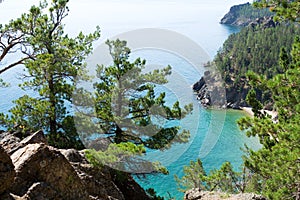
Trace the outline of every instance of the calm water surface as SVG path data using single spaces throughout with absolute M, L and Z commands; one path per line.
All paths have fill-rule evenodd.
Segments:
M 167 86 L 157 89 L 167 91 L 168 101 L 173 102 L 178 99 L 184 104 L 193 102 L 195 110 L 192 114 L 180 122 L 181 127 L 191 129 L 191 141 L 187 144 L 175 144 L 170 149 L 163 151 L 152 151 L 147 154 L 146 158 L 150 160 L 158 160 L 167 167 L 170 173 L 169 175 L 150 175 L 143 179 L 136 179 L 144 188 L 152 187 L 162 196 L 168 197 L 168 192 L 177 199 L 182 199 L 183 194 L 176 190 L 176 184 L 173 177 L 176 173 L 180 178 L 183 174 L 182 169 L 184 165 L 188 165 L 190 160 L 201 158 L 206 170 L 217 168 L 225 161 L 231 161 L 237 170 L 242 161 L 240 157 L 243 153 L 240 149 L 245 143 L 257 149 L 257 140 L 247 138 L 237 127 L 236 120 L 243 116 L 243 113 L 236 111 L 216 111 L 203 109 L 195 99 L 190 86 L 199 79 L 205 69 L 198 65 L 197 72 L 193 71 L 194 67 L 186 59 L 168 52 L 153 50 L 142 49 L 134 51 L 132 58 L 141 57 L 146 59 L 148 64 L 166 65 L 170 64 L 173 68 L 174 75 Z M 103 43 L 106 39 L 124 32 L 144 28 L 157 28 L 175 31 L 188 37 L 204 49 L 209 57 L 213 57 L 229 34 L 237 32 L 238 28 L 220 25 L 219 21 L 232 5 L 247 2 L 242 0 L 189 0 L 185 1 L 175 0 L 155 1 L 135 0 L 124 1 L 118 0 L 91 0 L 87 1 L 71 0 L 70 5 L 70 13 L 66 20 L 66 32 L 73 37 L 81 31 L 88 33 L 93 31 L 96 25 L 100 25 L 102 32 L 102 38 L 95 43 L 95 47 Z M 17 77 L 22 66 L 1 75 L 1 78 L 11 83 L 10 88 L 0 88 L 0 112 L 7 112 L 13 105 L 11 101 L 29 92 L 20 91 L 18 84 L 22 82 Z M 36 0 L 19 1 L 15 0 L 8 0 L 0 3 L 0 23 L 7 23 L 9 19 L 17 17 L 22 13 L 27 11 L 32 4 L 37 4 Z

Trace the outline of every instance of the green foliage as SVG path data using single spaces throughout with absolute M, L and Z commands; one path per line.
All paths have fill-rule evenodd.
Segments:
M 178 184 L 178 190 L 184 192 L 189 189 L 195 188 L 199 188 L 204 190 L 208 189 L 206 185 L 204 184 L 206 181 L 207 175 L 206 177 L 206 172 L 204 171 L 202 163 L 200 159 L 196 160 L 198 161 L 190 161 L 190 165 L 188 166 L 184 166 L 183 172 L 184 170 L 184 175 L 181 179 L 176 175 L 174 175 L 175 179 Z
M 9 84 L 5 82 L 1 79 L 0 80 L 0 87 L 8 87 L 9 85 Z
M 94 86 L 96 90 L 95 99 L 95 103 L 97 122 L 101 129 L 101 134 L 108 134 L 111 139 L 116 143 L 126 142 L 130 141 L 136 144 L 142 144 L 149 148 L 156 149 L 168 148 L 174 142 L 180 143 L 187 142 L 189 138 L 189 132 L 184 130 L 180 133 L 180 127 L 175 126 L 167 127 L 164 125 L 160 125 L 159 121 L 167 122 L 181 119 L 192 111 L 192 105 L 187 105 L 183 108 L 181 108 L 178 101 L 174 103 L 172 107 L 167 107 L 165 99 L 165 93 L 155 94 L 155 86 L 167 83 L 166 76 L 171 75 L 171 67 L 169 66 L 160 70 L 157 69 L 149 72 L 143 72 L 146 61 L 139 58 L 132 62 L 129 62 L 130 50 L 126 45 L 126 41 L 117 40 L 115 41 L 107 41 L 106 43 L 109 47 L 110 54 L 113 59 L 113 65 L 109 66 L 98 65 L 97 76 L 100 80 Z
M 249 150 L 249 156 L 245 157 L 245 165 L 258 175 L 257 181 L 262 183 L 261 192 L 270 199 L 296 199 L 300 197 L 300 175 L 299 171 L 300 167 L 299 157 L 300 153 L 300 127 L 299 123 L 300 119 L 300 75 L 299 64 L 300 40 L 298 36 L 295 40 L 291 54 L 291 62 L 287 62 L 281 61 L 281 65 L 286 71 L 282 74 L 277 75 L 269 80 L 263 79 L 258 76 L 251 82 L 262 82 L 271 92 L 272 96 L 278 116 L 276 121 L 272 121 L 270 116 L 258 114 L 253 118 L 243 118 L 238 122 L 242 130 L 247 130 L 248 136 L 258 136 L 263 147 L 257 151 Z M 249 104 L 253 104 L 253 99 L 249 98 Z
M 227 92 L 234 91 L 239 91 L 240 94 L 246 94 L 249 90 L 248 80 L 246 80 L 246 76 L 249 70 L 260 75 L 264 75 L 268 79 L 272 78 L 275 75 L 283 72 L 282 64 L 289 62 L 291 58 L 288 54 L 291 50 L 293 42 L 295 36 L 300 34 L 300 30 L 298 26 L 293 24 L 288 25 L 282 24 L 275 27 L 276 28 L 248 27 L 244 28 L 238 33 L 230 35 L 228 39 L 224 43 L 222 48 L 215 57 L 214 61 L 221 73 L 223 80 L 225 80 Z M 271 103 L 270 93 L 267 89 L 263 90 L 258 84 L 256 90 L 257 99 L 265 105 Z M 245 99 L 246 95 L 245 95 L 240 98 Z M 279 58 L 281 58 L 279 62 Z
M 128 157 L 131 157 L 135 155 L 141 155 L 145 152 L 145 148 L 141 145 L 134 145 L 133 143 L 127 142 L 128 143 L 123 143 L 117 144 L 113 143 L 109 145 L 108 149 L 105 151 L 97 151 L 93 149 L 91 149 L 85 150 L 85 155 L 89 162 L 96 167 L 102 167 L 105 165 L 110 165 L 116 163 L 117 163 Z
M 204 169 L 201 160 L 197 158 L 197 161 L 190 161 L 190 166 L 184 166 L 184 175 L 181 179 L 176 175 L 174 176 L 178 186 L 178 190 L 184 192 L 190 189 L 195 188 L 199 188 L 202 190 L 215 191 L 219 191 L 231 193 L 246 192 L 252 192 L 255 187 L 254 184 L 251 183 L 255 177 L 252 173 L 244 167 L 242 172 L 238 172 L 234 171 L 232 165 L 228 162 L 223 163 L 219 170 L 216 169 L 212 170 L 207 174 Z
M 235 18 L 239 19 L 240 20 L 250 21 L 250 22 L 254 21 L 258 18 L 265 17 L 269 17 L 274 15 L 273 13 L 268 10 L 270 9 L 258 9 L 254 7 L 249 2 L 248 4 L 244 4 L 243 6 L 236 7 L 236 8 L 232 14 L 234 14 Z
M 164 197 L 162 197 L 156 194 L 156 192 L 153 188 L 149 188 L 146 190 L 147 194 L 152 198 L 150 199 L 157 200 L 164 200 Z
M 274 28 L 268 28 L 264 29 L 260 27 L 254 29 L 250 27 L 247 27 L 243 29 L 238 33 L 230 35 L 228 39 L 224 43 L 221 51 L 219 51 L 214 61 L 221 72 L 223 79 L 228 72 L 232 79 L 234 80 L 239 74 L 242 78 L 246 73 L 249 69 L 258 74 L 263 74 L 270 78 L 279 73 L 278 69 L 279 65 L 278 61 L 281 47 L 286 47 L 284 52 L 290 52 L 292 47 L 293 41 L 295 36 L 300 34 L 300 31 L 298 27 L 293 25 L 279 25 Z M 230 81 L 227 82 L 229 85 Z M 285 37 L 281 36 L 285 35 Z
M 275 19 L 278 20 L 289 20 L 293 22 L 299 22 L 300 18 L 299 19 L 300 8 L 300 4 L 299 0 L 259 0 L 261 1 L 254 2 L 254 6 L 261 8 L 269 8 L 269 10 L 276 13 Z
M 141 156 L 147 151 L 143 145 L 136 145 L 131 142 L 123 142 L 118 144 L 114 143 L 110 144 L 107 150 L 104 151 L 92 149 L 85 150 L 85 155 L 89 162 L 95 167 L 101 168 L 105 166 L 108 166 L 119 171 L 129 172 L 133 174 L 154 173 L 158 173 L 168 174 L 167 169 L 158 162 L 151 163 L 149 162 L 139 160 L 137 156 Z M 144 169 L 139 169 L 134 165 L 138 163 L 140 168 L 143 161 L 144 166 L 148 165 L 147 167 L 149 171 L 145 172 L 144 173 Z
M 250 103 L 251 103 L 252 111 L 253 111 L 255 115 L 259 115 L 260 113 L 259 111 L 263 108 L 261 103 L 257 99 L 256 91 L 253 89 L 251 90 L 250 90 L 246 98 L 246 101 Z
M 26 95 L 13 102 L 17 105 L 10 110 L 11 114 L 2 118 L 10 129 L 16 124 L 20 126 L 25 130 L 35 131 L 41 128 L 49 134 L 48 137 L 50 144 L 59 147 L 69 147 L 73 145 L 71 142 L 78 141 L 78 137 L 74 129 L 70 129 L 70 127 L 67 123 L 73 123 L 66 106 L 66 102 L 71 102 L 72 98 L 72 93 L 75 88 L 74 83 L 76 76 L 83 74 L 85 65 L 83 60 L 92 52 L 92 42 L 99 38 L 100 34 L 99 27 L 94 33 L 87 35 L 80 34 L 75 38 L 70 38 L 64 31 L 63 19 L 68 15 L 69 10 L 67 6 L 68 0 L 53 0 L 50 6 L 46 1 L 41 2 L 39 6 L 32 6 L 28 14 L 22 14 L 21 18 L 10 22 L 14 29 L 21 33 L 24 41 L 32 50 L 33 54 L 27 55 L 31 58 L 24 61 L 25 68 L 24 81 L 20 86 L 25 90 L 34 90 L 37 94 L 33 97 Z M 83 146 L 80 144 L 74 144 L 74 146 Z M 48 13 L 44 12 L 49 9 Z

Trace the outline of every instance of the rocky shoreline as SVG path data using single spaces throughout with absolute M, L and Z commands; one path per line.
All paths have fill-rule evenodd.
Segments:
M 248 3 L 237 5 L 231 7 L 229 12 L 221 19 L 220 24 L 224 24 L 236 26 L 245 26 L 249 25 L 250 22 L 251 24 L 251 19 L 247 18 L 241 18 L 237 15 L 237 11 L 238 11 L 244 7 L 247 6 L 251 6 L 249 2 Z
M 223 109 L 229 108 L 236 109 L 240 109 L 240 107 L 249 107 L 249 106 L 244 99 L 245 99 L 248 92 L 247 88 L 239 93 L 238 94 L 236 89 L 234 88 L 228 88 L 224 85 L 224 81 L 220 80 L 222 79 L 216 76 L 217 75 L 213 75 L 208 71 L 206 71 L 199 81 L 195 83 L 192 87 L 197 96 L 197 98 L 204 107 L 222 108 Z
M 95 168 L 89 164 L 84 155 L 84 151 L 78 151 L 74 149 L 57 149 L 48 145 L 45 137 L 42 131 L 39 131 L 30 135 L 24 139 L 19 138 L 22 134 L 19 132 L 0 132 L 0 175 L 1 179 L 0 190 L 0 200 L 44 200 L 48 199 L 63 200 L 67 199 L 72 200 L 112 200 L 116 199 L 124 200 L 128 199 L 133 200 L 146 200 L 151 199 L 129 174 L 125 173 L 119 173 L 109 167 Z
M 237 5 L 231 7 L 229 12 L 220 20 L 220 24 L 243 27 L 250 26 L 254 27 L 252 26 L 260 25 L 264 27 L 265 28 L 275 27 L 278 23 L 273 20 L 273 17 L 271 13 L 270 13 L 266 16 L 257 17 L 249 16 L 241 15 L 240 13 L 242 9 L 248 8 L 248 9 L 252 6 L 248 1 L 248 3 Z M 251 8 L 252 10 L 255 8 Z

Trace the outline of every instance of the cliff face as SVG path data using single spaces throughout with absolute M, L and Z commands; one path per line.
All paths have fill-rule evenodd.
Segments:
M 197 98 L 204 107 L 225 108 L 229 108 L 238 109 L 242 107 L 248 106 L 245 100 L 247 94 L 249 90 L 247 87 L 243 88 L 243 90 L 233 87 L 229 87 L 219 78 L 214 77 L 217 76 L 210 73 L 210 72 L 206 71 L 201 79 L 193 85 L 193 89 L 196 94 L 197 94 Z M 221 81 L 216 81 L 219 80 Z
M 128 199 L 133 200 L 145 200 L 150 199 L 145 192 L 134 180 L 129 174 L 123 173 L 122 179 L 118 178 L 121 174 L 116 175 L 117 172 L 107 167 L 100 169 L 92 167 L 87 161 L 84 156 L 84 152 L 71 149 L 57 149 L 47 145 L 46 139 L 41 131 L 29 136 L 22 140 L 16 136 L 19 133 L 0 133 L 0 175 L 1 179 L 0 190 L 0 199 L 11 200 L 24 200 L 49 199 L 62 200 L 66 199 L 87 200 L 104 200 L 117 199 L 124 200 Z
M 231 7 L 229 12 L 221 19 L 220 23 L 223 24 L 243 27 L 247 26 L 251 24 L 266 24 L 269 19 L 272 18 L 273 14 L 267 9 L 262 9 L 254 8 L 248 1 L 248 3 L 237 5 Z
M 221 19 L 220 23 L 223 24 L 239 26 L 247 26 L 251 21 L 251 19 L 249 18 L 244 17 L 240 17 L 239 12 L 243 7 L 247 6 L 251 6 L 249 2 L 248 3 L 237 5 L 231 7 L 229 12 Z

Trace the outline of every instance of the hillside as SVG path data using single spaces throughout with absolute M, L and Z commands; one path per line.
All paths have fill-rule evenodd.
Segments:
M 298 26 L 294 25 L 281 24 L 274 27 L 269 27 L 267 28 L 261 25 L 252 27 L 253 26 L 245 27 L 238 33 L 230 35 L 223 45 L 222 49 L 216 55 L 213 62 L 220 73 L 224 82 L 224 86 L 226 89 L 226 102 L 218 102 L 216 106 L 221 107 L 238 108 L 241 106 L 247 106 L 245 99 L 250 88 L 249 87 L 246 78 L 246 73 L 250 70 L 262 75 L 265 75 L 268 79 L 283 71 L 279 66 L 278 60 L 279 60 L 281 47 L 285 47 L 285 56 L 289 59 L 289 53 L 295 36 L 300 34 L 300 30 Z M 211 79 L 211 73 L 207 76 L 194 85 L 193 89 L 198 93 L 198 97 L 202 103 L 208 106 L 212 104 L 209 93 L 213 92 L 204 88 L 208 87 L 203 82 L 206 80 Z M 257 91 L 257 98 L 266 105 L 272 105 L 268 91 Z
M 259 21 L 263 20 L 264 17 L 269 18 L 275 14 L 271 13 L 268 9 L 260 9 L 254 8 L 250 3 L 246 3 L 244 4 L 236 5 L 231 7 L 229 12 L 221 19 L 220 23 L 222 24 L 238 26 L 247 26 L 252 23 L 256 23 Z

